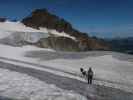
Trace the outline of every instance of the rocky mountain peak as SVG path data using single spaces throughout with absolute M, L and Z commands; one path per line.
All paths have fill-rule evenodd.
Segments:
M 94 38 L 89 37 L 87 33 L 80 32 L 72 27 L 72 25 L 64 19 L 57 16 L 47 11 L 49 10 L 43 9 L 37 9 L 33 11 L 30 16 L 27 17 L 22 20 L 22 24 L 23 23 L 27 26 L 38 29 L 41 27 L 43 27 L 49 29 L 53 29 L 59 32 L 64 32 L 71 36 L 75 37 L 77 41 L 72 40 L 75 42 L 79 45 L 81 46 L 79 47 L 84 47 L 86 51 L 87 50 L 105 50 L 109 49 L 108 45 L 105 44 L 107 43 L 97 41 L 97 39 L 92 39 Z M 67 45 L 67 43 L 65 43 L 63 44 Z M 58 38 L 55 39 L 58 41 Z M 64 38 L 64 42 L 66 42 L 65 40 Z M 61 41 L 63 42 L 63 40 Z M 71 45 L 70 43 L 69 45 Z

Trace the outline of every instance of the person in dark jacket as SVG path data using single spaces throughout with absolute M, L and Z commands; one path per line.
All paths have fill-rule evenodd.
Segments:
M 86 71 L 82 68 L 80 68 L 80 70 L 83 76 L 86 76 Z
M 88 78 L 87 76 L 88 80 L 88 84 L 92 84 L 93 76 L 93 72 L 91 66 L 88 71 Z

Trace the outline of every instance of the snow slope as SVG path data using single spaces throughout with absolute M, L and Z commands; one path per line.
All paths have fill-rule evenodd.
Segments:
M 46 38 L 50 35 L 49 34 L 39 30 L 28 27 L 27 27 L 20 22 L 13 22 L 7 21 L 5 22 L 0 22 L 0 43 L 6 44 L 14 46 L 19 46 L 24 45 L 23 42 L 35 43 L 41 39 L 39 38 Z
M 15 22 L 7 21 L 5 22 L 0 22 L 0 36 L 4 36 L 2 35 L 6 36 L 6 34 L 1 34 L 4 32 L 5 33 L 6 32 L 10 33 L 8 32 L 15 33 L 13 32 L 17 33 L 15 32 L 22 33 L 38 33 L 36 34 L 40 33 L 48 35 L 46 34 L 52 34 L 56 36 L 58 36 L 67 37 L 72 39 L 75 40 L 75 37 L 71 36 L 64 32 L 58 32 L 55 30 L 48 29 L 46 28 L 41 28 L 40 26 L 40 29 L 36 29 L 29 27 L 26 26 L 20 22 Z M 7 35 L 8 37 L 8 34 Z
M 0 30 L 3 30 L 13 32 L 42 32 L 39 30 L 35 29 L 28 27 L 27 27 L 20 22 L 15 22 L 8 21 L 4 22 L 0 22 Z
M 62 36 L 60 37 L 65 37 L 70 38 L 74 40 L 76 40 L 76 38 L 67 34 L 68 33 L 63 32 L 59 32 L 55 30 L 51 29 L 44 28 L 40 27 L 40 30 L 43 32 L 51 34 L 57 36 L 58 37 Z
M 0 43 L 3 44 L 14 46 L 22 46 L 27 44 L 28 43 L 36 43 L 42 38 L 47 38 L 52 35 L 54 35 L 56 37 L 65 37 L 70 38 L 76 41 L 75 37 L 73 37 L 69 35 L 64 32 L 58 32 L 55 30 L 44 28 L 36 29 L 29 27 L 25 26 L 24 24 L 20 22 L 15 22 L 8 21 L 4 22 L 0 22 Z
M 87 100 L 84 97 L 71 91 L 67 91 L 59 88 L 52 84 L 48 84 L 33 77 L 29 76 L 25 74 L 20 74 L 22 73 L 15 72 L 0 68 L 0 95 L 5 96 L 3 97 L 9 98 L 21 100 L 53 100 L 54 97 L 54 100 Z
M 90 67 L 92 67 L 95 73 L 95 77 L 96 81 L 100 81 L 100 83 L 95 83 L 109 86 L 121 89 L 128 91 L 133 92 L 133 87 L 132 89 L 133 83 L 133 77 L 132 73 L 133 69 L 133 62 L 125 61 L 118 59 L 112 55 L 114 54 L 112 53 L 107 53 L 101 52 L 94 54 L 90 52 L 82 53 L 66 53 L 53 51 L 45 50 L 38 48 L 33 47 L 31 46 L 17 47 L 13 47 L 4 45 L 0 45 L 0 56 L 6 58 L 11 59 L 32 63 L 30 67 L 28 64 L 29 67 L 40 69 L 38 70 L 43 70 L 52 72 L 52 73 L 64 76 L 73 78 L 84 81 L 77 75 L 80 75 L 80 70 L 79 72 L 80 67 L 82 67 L 87 70 Z M 33 67 L 32 64 L 46 65 L 48 68 L 43 67 L 42 65 L 41 69 L 40 67 L 36 65 Z M 103 55 L 96 55 L 100 53 L 100 54 L 103 53 Z M 16 62 L 15 62 L 14 64 L 21 64 Z M 27 66 L 28 65 L 24 64 L 22 65 Z M 53 71 L 50 70 L 52 69 Z M 48 69 L 49 67 L 49 71 Z

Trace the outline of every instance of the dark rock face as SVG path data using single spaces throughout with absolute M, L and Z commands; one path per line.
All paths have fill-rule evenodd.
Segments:
M 116 38 L 108 40 L 106 38 L 107 43 L 108 41 L 111 46 L 109 47 L 111 47 L 113 51 L 122 52 L 126 53 L 133 54 L 133 37 L 128 37 L 130 38 Z
M 23 23 L 27 26 L 32 27 L 38 29 L 40 28 L 38 27 L 44 27 L 50 29 L 54 29 L 58 31 L 59 32 L 64 32 L 70 35 L 71 36 L 75 37 L 78 42 L 76 42 L 76 45 L 78 45 L 78 47 L 83 49 L 83 51 L 90 50 L 109 50 L 109 46 L 105 43 L 103 43 L 96 40 L 98 39 L 94 39 L 90 37 L 85 33 L 80 32 L 73 28 L 71 24 L 63 19 L 58 17 L 59 16 L 54 15 L 50 13 L 45 9 L 35 9 L 37 10 L 33 11 L 31 15 L 23 19 L 22 22 Z M 58 41 L 57 44 L 59 43 L 60 44 L 64 43 L 65 44 L 64 47 L 63 46 L 63 44 L 61 48 L 66 48 L 69 46 L 70 49 L 70 45 L 74 47 L 74 45 L 72 45 L 73 41 L 74 40 L 69 39 L 70 41 L 69 40 L 68 42 L 68 38 L 63 39 L 63 37 L 59 38 L 55 37 L 55 40 Z M 53 39 L 54 41 L 54 37 L 50 37 Z M 48 38 L 47 42 L 49 40 Z M 41 39 L 40 41 L 42 41 Z M 71 44 L 70 42 L 72 42 Z M 68 43 L 69 43 L 70 43 L 69 45 Z
M 80 33 L 72 28 L 72 25 L 63 19 L 58 17 L 59 16 L 54 15 L 50 13 L 45 9 L 38 9 L 34 11 L 33 11 L 31 15 L 31 16 L 24 18 L 22 21 L 25 25 L 35 28 L 39 29 L 37 28 L 41 27 L 45 27 L 49 29 L 55 29 L 59 32 L 63 32 L 63 31 L 67 33 L 72 36 L 79 37 Z M 85 35 L 84 33 L 83 35 Z
M 48 38 L 43 38 L 39 40 L 41 41 L 38 41 L 38 43 L 36 45 L 42 48 L 52 48 L 59 51 L 80 51 L 80 48 L 78 47 L 78 43 L 75 41 L 69 38 L 63 37 L 50 37 Z
M 108 48 L 95 43 L 96 41 L 91 39 L 85 40 L 76 41 L 70 38 L 64 37 L 49 37 L 47 38 L 43 38 L 38 41 L 35 45 L 36 45 L 42 48 L 50 48 L 60 51 L 81 51 L 96 50 L 107 50 Z
M 6 18 L 0 17 L 0 22 L 5 22 L 6 20 Z

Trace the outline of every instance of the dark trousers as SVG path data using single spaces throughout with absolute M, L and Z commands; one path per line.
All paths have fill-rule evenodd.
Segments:
M 92 79 L 93 77 L 92 76 L 88 76 L 88 84 L 92 84 Z

